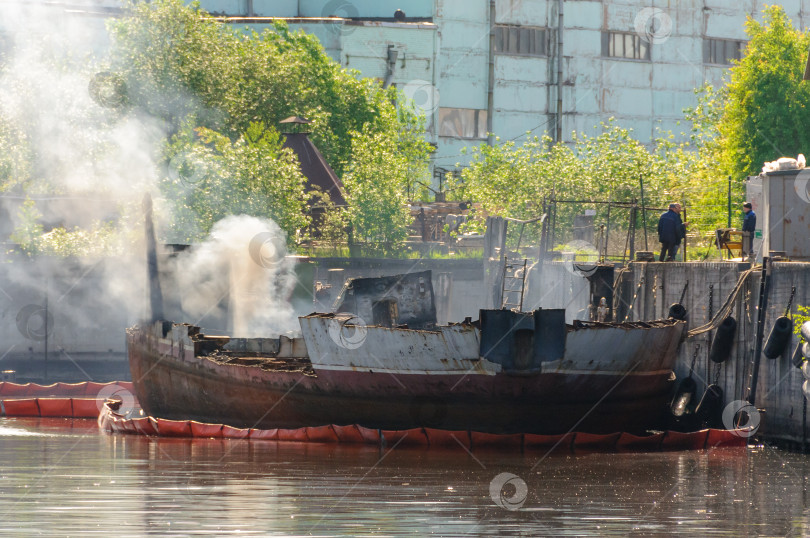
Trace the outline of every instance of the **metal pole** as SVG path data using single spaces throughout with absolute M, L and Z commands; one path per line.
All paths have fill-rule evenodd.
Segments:
M 683 242 L 684 240 L 683 251 L 683 261 L 686 262 L 687 260 L 687 240 L 685 230 L 684 231 L 684 235 Z M 687 212 L 685 206 L 683 209 L 683 213 L 684 217 L 683 220 L 684 222 L 688 222 L 687 217 Z
M 637 209 L 637 205 L 634 204 L 631 210 L 630 228 L 628 233 L 629 235 L 629 259 L 630 261 L 634 260 L 635 256 L 635 237 L 636 231 Z
M 556 235 L 556 224 L 557 204 L 556 200 L 552 198 L 552 212 L 551 235 L 551 241 L 550 243 L 552 252 L 554 250 Z
M 548 232 L 547 225 L 548 219 L 544 218 L 541 222 L 541 227 L 540 244 L 538 260 L 542 263 L 545 258 L 547 250 L 547 238 Z M 544 197 L 543 202 L 543 214 L 547 216 L 548 211 L 545 199 Z
M 49 330 L 48 317 L 49 313 L 48 294 L 49 282 L 47 278 L 46 279 L 44 307 L 45 313 L 43 322 L 44 326 L 44 337 L 45 335 L 44 344 L 44 384 L 47 384 L 48 376 L 48 344 L 49 336 L 48 334 Z
M 732 182 L 731 184 L 732 179 L 730 175 L 728 177 L 728 193 L 727 197 L 728 209 L 728 213 L 727 228 L 731 228 L 731 196 Z
M 608 203 L 607 216 L 606 228 L 605 237 L 605 247 L 604 251 L 605 253 L 604 257 L 607 261 L 608 253 L 609 234 L 610 230 L 610 220 L 611 202 Z
M 556 143 L 562 142 L 563 100 L 562 92 L 563 88 L 563 0 L 558 0 L 558 7 L 557 5 L 558 15 L 557 42 L 557 109 L 556 134 Z
M 647 220 L 646 209 L 644 199 L 644 188 L 643 175 L 640 175 L 640 187 L 641 195 L 642 215 L 644 230 L 645 251 L 649 251 L 648 243 Z
M 496 5 L 495 0 L 490 0 L 489 9 L 489 29 L 490 33 L 489 46 L 488 84 L 487 103 L 487 145 L 492 146 L 494 143 L 493 125 L 494 105 L 495 61 L 494 56 Z
M 764 331 L 765 311 L 767 308 L 771 271 L 771 260 L 767 257 L 763 259 L 763 264 L 760 287 L 760 294 L 758 304 L 758 314 L 756 336 L 756 343 L 751 383 L 747 400 L 753 406 L 755 405 L 756 393 L 759 369 L 761 360 Z

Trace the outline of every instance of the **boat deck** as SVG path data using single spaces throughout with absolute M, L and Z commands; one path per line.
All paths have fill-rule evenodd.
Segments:
M 218 350 L 212 353 L 197 357 L 209 360 L 218 364 L 225 365 L 252 367 L 258 367 L 265 371 L 269 371 L 293 373 L 302 373 L 309 376 L 317 377 L 308 358 L 296 357 L 276 357 L 264 355 L 258 352 L 239 352 Z

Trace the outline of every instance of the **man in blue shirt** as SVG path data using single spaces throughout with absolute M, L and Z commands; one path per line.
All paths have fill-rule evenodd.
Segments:
M 743 250 L 742 255 L 744 258 L 747 252 L 747 256 L 753 256 L 753 242 L 756 226 L 756 215 L 752 208 L 752 204 L 746 201 L 743 205 L 743 211 L 744 213 L 742 231 L 744 232 L 743 237 Z
M 662 214 L 658 223 L 658 230 L 659 240 L 662 245 L 659 261 L 674 261 L 676 255 L 681 241 L 685 236 L 685 230 L 686 224 L 682 222 L 680 215 L 681 207 L 679 203 L 670 203 L 668 211 Z

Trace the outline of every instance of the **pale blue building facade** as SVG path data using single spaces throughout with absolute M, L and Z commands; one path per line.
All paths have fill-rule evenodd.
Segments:
M 430 141 L 435 144 L 434 165 L 450 169 L 469 160 L 463 149 L 473 145 L 525 139 L 527 133 L 570 141 L 572 132 L 594 133 L 600 123 L 613 118 L 621 126 L 633 129 L 634 136 L 646 144 L 670 130 L 676 136 L 690 128 L 683 120 L 683 109 L 697 104 L 694 89 L 708 83 L 718 86 L 745 45 L 744 23 L 749 15 L 759 19 L 766 2 L 756 0 L 403 0 L 201 0 L 201 7 L 232 25 L 262 30 L 278 18 L 318 37 L 328 54 L 345 67 L 396 86 L 421 106 L 427 116 Z M 120 0 L 73 0 L 68 3 L 37 4 L 64 11 L 59 26 L 69 29 L 71 17 L 92 18 L 101 26 L 105 17 L 119 15 Z M 785 0 L 781 3 L 797 28 L 805 30 L 810 20 L 810 0 Z M 0 21 L 0 36 L 11 31 Z
M 333 59 L 368 76 L 395 84 L 426 111 L 431 140 L 436 145 L 435 166 L 451 168 L 470 159 L 461 149 L 479 143 L 500 143 L 486 133 L 493 133 L 501 140 L 524 140 L 527 132 L 570 141 L 572 132 L 593 133 L 599 124 L 613 118 L 622 126 L 633 129 L 634 136 L 646 144 L 669 131 L 677 135 L 690 129 L 683 119 L 683 109 L 697 104 L 694 89 L 708 83 L 720 86 L 733 60 L 741 55 L 746 39 L 744 24 L 749 15 L 759 20 L 766 2 L 726 0 L 639 1 L 635 0 L 373 0 L 202 0 L 203 8 L 228 17 L 230 23 L 261 28 L 269 22 L 266 18 L 286 18 L 292 26 L 317 35 Z M 797 28 L 805 29 L 810 19 L 810 0 L 787 0 L 781 3 Z

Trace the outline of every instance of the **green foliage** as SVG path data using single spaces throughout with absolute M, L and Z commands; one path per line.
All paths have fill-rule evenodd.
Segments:
M 810 320 L 810 306 L 796 305 L 796 311 L 793 315 L 794 333 L 797 337 L 801 338 L 801 330 L 802 324 Z
M 327 55 L 316 37 L 302 31 L 291 32 L 284 22 L 276 22 L 273 29 L 260 33 L 244 31 L 216 20 L 196 6 L 188 7 L 180 0 L 158 0 L 151 2 L 131 1 L 131 16 L 119 19 L 111 25 L 114 42 L 114 67 L 126 80 L 130 102 L 177 125 L 193 114 L 199 126 L 218 131 L 233 139 L 241 136 L 252 123 L 261 122 L 268 126 L 276 126 L 280 120 L 292 115 L 299 115 L 311 120 L 312 139 L 340 177 L 351 159 L 352 133 L 379 131 L 400 126 L 387 123 L 381 112 L 392 107 L 397 95 L 393 89 L 384 90 L 376 81 L 358 78 L 359 72 L 344 69 Z
M 810 136 L 807 126 L 810 122 L 810 87 L 802 79 L 810 42 L 810 34 L 795 29 L 782 6 L 772 5 L 763 10 L 764 22 L 760 23 L 749 17 L 746 23 L 746 31 L 750 38 L 745 55 L 732 69 L 721 117 L 716 125 L 720 138 L 719 160 L 722 167 L 735 178 L 741 179 L 748 175 L 758 174 L 764 162 L 784 156 L 795 156 L 799 153 L 808 151 Z
M 392 229 L 403 223 L 403 194 L 415 181 L 426 178 L 430 148 L 425 139 L 424 119 L 393 89 L 383 89 L 377 81 L 359 78 L 359 72 L 344 69 L 327 55 L 316 38 L 301 31 L 292 33 L 282 21 L 260 34 L 239 30 L 206 14 L 197 5 L 185 6 L 181 0 L 159 0 L 149 3 L 131 2 L 131 16 L 111 23 L 114 40 L 113 67 L 127 83 L 129 103 L 166 120 L 177 132 L 165 156 L 174 175 L 163 182 L 163 191 L 173 203 L 175 235 L 182 240 L 192 240 L 207 232 L 214 220 L 233 212 L 272 217 L 295 240 L 305 224 L 302 187 L 288 154 L 279 150 L 273 126 L 286 117 L 297 114 L 312 121 L 310 135 L 336 173 L 344 178 L 352 208 L 349 213 L 331 212 L 325 224 L 336 241 L 344 219 L 349 218 L 362 239 L 384 244 L 386 249 L 396 249 L 406 232 Z M 369 144 L 372 140 L 391 151 L 377 155 Z M 193 179 L 196 189 L 189 189 L 186 175 Z M 250 134 L 261 124 L 262 135 Z
M 645 205 L 653 207 L 666 207 L 671 200 L 683 200 L 684 191 L 678 181 L 679 168 L 674 161 L 673 145 L 665 140 L 659 141 L 657 149 L 651 151 L 632 137 L 631 131 L 620 127 L 611 121 L 596 136 L 574 135 L 572 145 L 553 144 L 550 138 L 533 138 L 519 146 L 512 141 L 492 146 L 482 146 L 473 150 L 472 163 L 462 173 L 466 194 L 482 205 L 484 213 L 526 220 L 538 217 L 543 213 L 544 200 L 632 202 L 636 198 L 640 203 L 640 185 L 643 180 L 645 192 Z M 597 209 L 597 219 L 605 219 L 607 209 L 605 205 L 560 203 L 557 208 L 558 229 L 570 229 L 574 215 L 581 212 L 583 208 Z M 657 216 L 648 218 L 648 222 L 654 222 Z M 472 224 L 464 228 L 470 230 L 476 226 Z
M 349 216 L 366 236 L 395 248 L 402 239 L 374 222 L 374 212 L 402 194 L 410 184 L 427 176 L 427 157 L 431 149 L 424 138 L 424 121 L 394 88 L 384 90 L 377 81 L 359 78 L 359 72 L 344 69 L 327 55 L 314 35 L 290 31 L 282 21 L 260 34 L 219 21 L 202 11 L 197 3 L 187 7 L 182 0 L 158 0 L 151 2 L 129 1 L 129 14 L 108 23 L 113 45 L 107 66 L 93 65 L 94 59 L 72 60 L 60 66 L 44 52 L 42 62 L 54 72 L 81 78 L 100 69 L 102 78 L 92 77 L 89 91 L 113 92 L 114 104 L 86 100 L 69 109 L 76 142 L 71 159 L 41 162 L 28 137 L 32 126 L 0 119 L 0 191 L 16 188 L 20 192 L 81 195 L 63 179 L 68 175 L 83 177 L 82 166 L 105 178 L 105 160 L 115 160 L 115 129 L 141 123 L 144 116 L 158 117 L 169 132 L 168 137 L 148 135 L 155 148 L 137 147 L 147 157 L 144 169 L 131 174 L 156 178 L 162 195 L 156 202 L 156 212 L 167 235 L 160 240 L 191 242 L 201 239 L 218 219 L 237 213 L 273 218 L 286 232 L 290 244 L 300 242 L 307 225 L 305 182 L 293 153 L 283 149 L 276 126 L 285 116 L 300 115 L 312 120 L 311 137 L 340 177 L 350 168 L 354 171 L 351 182 L 359 205 L 351 215 L 343 210 L 330 212 L 325 222 L 330 239 L 338 242 Z M 64 251 L 70 244 L 83 251 L 81 234 L 105 234 L 115 227 L 105 223 L 91 230 L 51 231 L 36 228 L 36 219 L 29 214 L 15 236 L 27 252 Z M 397 149 L 397 162 L 376 161 L 382 168 L 375 170 L 365 164 L 355 164 L 354 148 L 363 146 L 370 138 Z M 20 81 L 19 95 L 26 95 L 25 80 Z M 149 156 L 158 164 L 153 175 Z
M 288 231 L 288 240 L 293 244 L 297 239 L 290 231 L 302 230 L 309 222 L 304 213 L 305 201 L 305 180 L 300 171 L 297 160 L 291 150 L 283 148 L 278 131 L 266 128 L 261 122 L 248 125 L 247 131 L 234 142 L 217 132 L 201 127 L 193 131 L 186 130 L 176 136 L 168 151 L 172 156 L 169 167 L 170 174 L 161 182 L 161 189 L 172 208 L 173 219 L 171 226 L 174 239 L 186 242 L 199 240 L 206 236 L 215 222 L 229 215 L 242 214 L 273 219 L 284 230 Z
M 111 255 L 122 253 L 121 239 L 119 231 L 115 223 L 108 222 L 104 223 L 96 222 L 89 229 L 75 228 L 69 231 L 63 227 L 57 227 L 45 232 L 38 220 L 41 215 L 30 198 L 21 205 L 18 217 L 21 223 L 11 236 L 12 241 L 20 245 L 24 252 L 30 255 L 47 255 L 64 257 L 71 256 L 87 256 L 103 254 Z
M 339 253 L 346 244 L 348 239 L 347 232 L 349 225 L 348 215 L 345 207 L 337 207 L 328 194 L 317 188 L 310 193 L 313 200 L 312 206 L 313 212 L 320 211 L 320 217 L 313 223 L 313 227 L 317 224 L 319 240 L 332 250 L 332 255 Z
M 31 151 L 26 134 L 5 118 L 0 115 L 0 192 L 7 192 L 13 190 L 23 192 L 30 184 L 32 158 Z
M 410 163 L 408 158 L 400 151 L 396 142 L 383 134 L 376 134 L 368 136 L 356 132 L 353 137 L 353 150 L 354 158 L 343 180 L 348 193 L 349 215 L 353 228 L 354 240 L 376 244 L 384 254 L 394 253 L 407 237 L 407 226 L 411 220 L 403 187 L 407 181 Z

